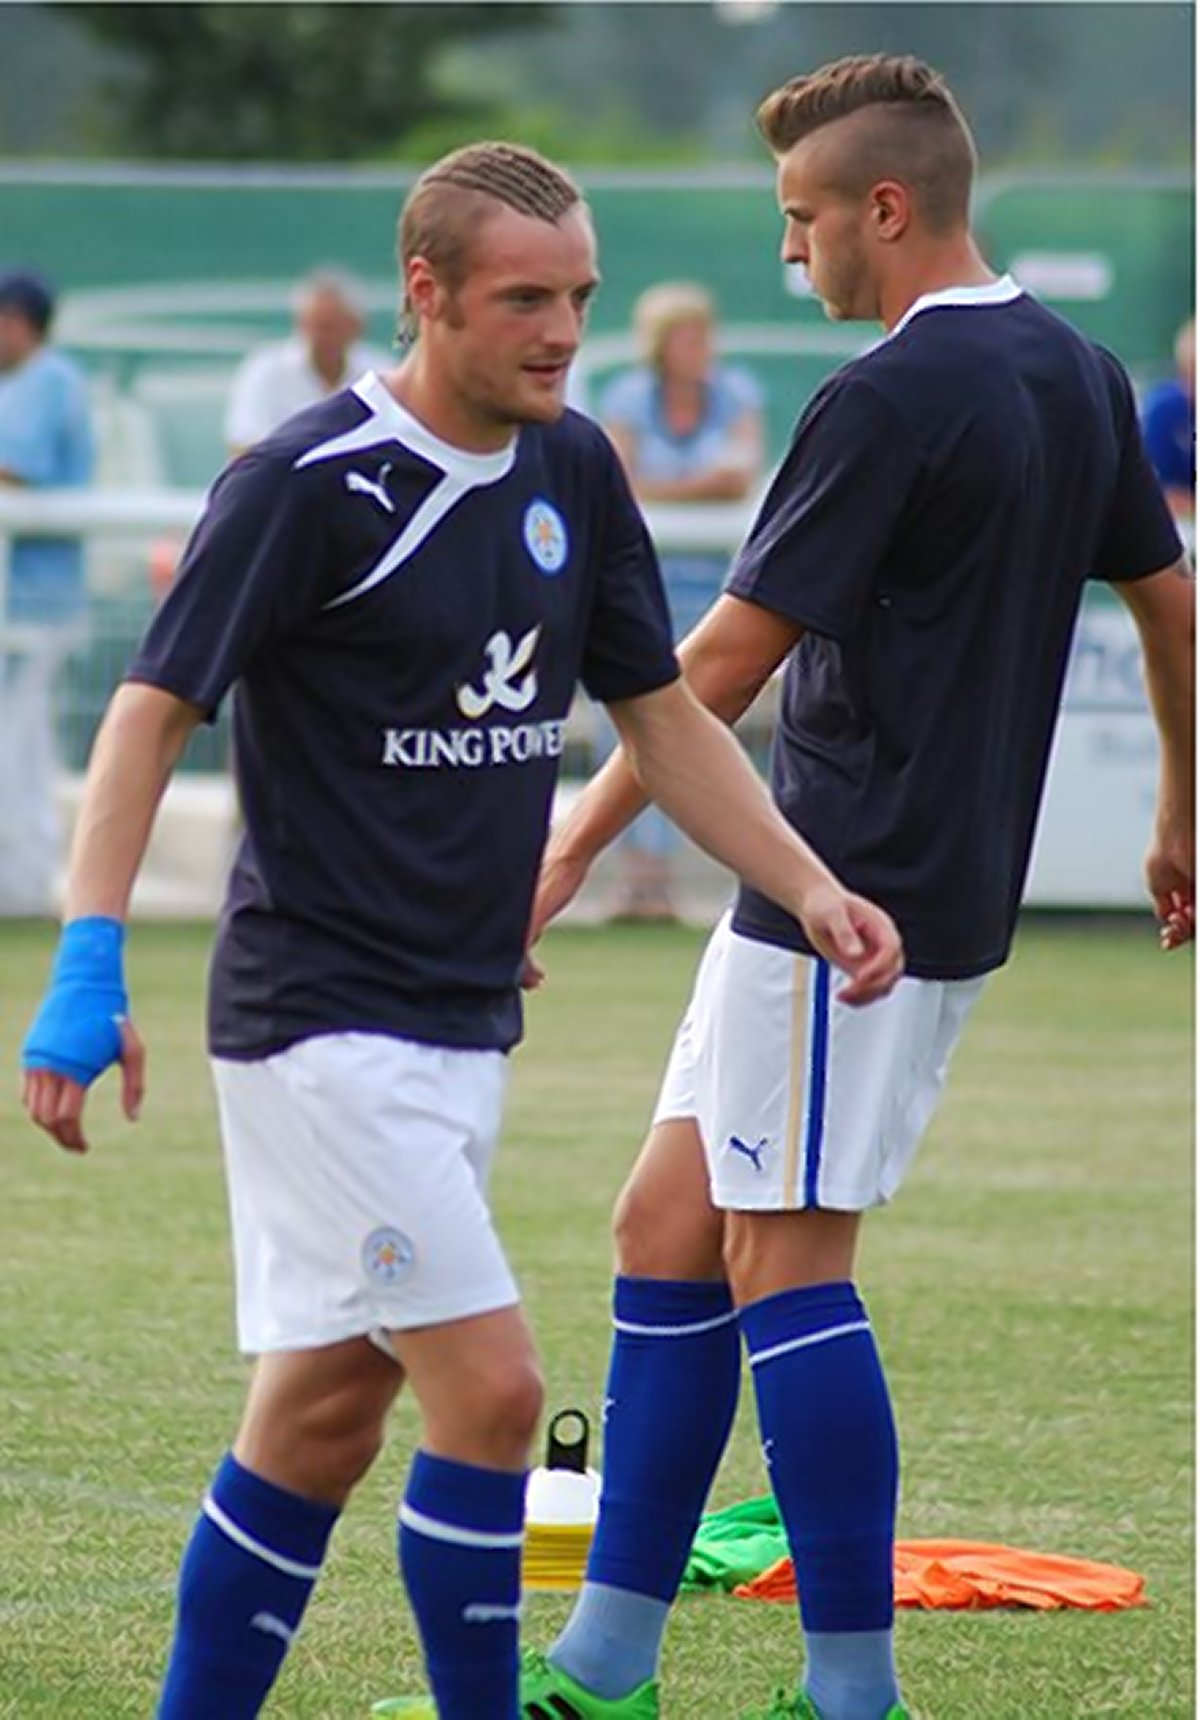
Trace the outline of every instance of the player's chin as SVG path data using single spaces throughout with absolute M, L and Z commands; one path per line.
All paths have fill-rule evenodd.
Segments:
M 553 423 L 557 421 L 565 411 L 566 371 L 562 370 L 553 372 L 531 372 L 526 374 L 525 383 L 520 392 L 521 418 L 529 422 Z

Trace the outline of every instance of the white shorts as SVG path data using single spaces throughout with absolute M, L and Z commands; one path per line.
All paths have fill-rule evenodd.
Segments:
M 486 1184 L 498 1137 L 507 1063 L 501 1052 L 446 1049 L 355 1031 L 307 1039 L 261 1061 L 213 1060 L 224 1146 L 235 1256 L 239 1345 L 248 1353 L 313 1348 L 361 1335 L 434 1325 L 514 1305 L 520 1299 L 486 1204 Z
M 857 1212 L 888 1201 L 903 1179 L 944 1084 L 950 1054 L 984 982 L 904 979 L 886 999 L 858 1009 L 837 1002 L 838 975 L 827 962 L 734 934 L 728 913 L 716 927 L 702 959 L 691 1000 L 673 1045 L 654 1117 L 655 1124 L 680 1117 L 695 1118 L 705 1146 L 714 1204 L 722 1210 L 826 1209 Z

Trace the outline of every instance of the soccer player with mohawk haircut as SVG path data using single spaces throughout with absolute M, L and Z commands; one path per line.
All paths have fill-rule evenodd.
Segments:
M 651 1131 L 616 1210 L 617 1266 L 600 1516 L 581 1597 L 559 1640 L 525 1670 L 525 1720 L 655 1720 L 660 1639 L 735 1412 L 743 1344 L 750 1358 L 764 1451 L 797 1572 L 805 1647 L 803 1687 L 789 1681 L 760 1720 L 904 1720 L 893 1654 L 893 1548 L 900 1462 L 888 1386 L 854 1270 L 863 1215 L 897 1193 L 936 1103 L 956 1041 L 988 974 L 1008 958 L 1076 616 L 1086 580 L 1110 581 L 1134 617 L 1162 744 L 1160 791 L 1146 878 L 1167 949 L 1194 935 L 1192 587 L 1171 520 L 1141 444 L 1132 388 L 1119 363 L 985 264 L 968 227 L 975 147 L 942 77 L 912 57 L 850 57 L 782 85 L 761 106 L 758 123 L 776 160 L 784 260 L 803 265 L 831 318 L 881 322 L 887 337 L 833 375 L 810 401 L 722 596 L 680 648 L 687 679 L 708 707 L 732 723 L 786 662 L 771 774 L 776 802 L 848 881 L 893 913 L 906 944 L 906 979 L 869 1010 L 852 1011 L 806 931 L 751 884 L 713 934 L 668 1064 Z M 596 855 L 641 808 L 638 789 L 618 755 L 575 804 L 548 851 L 538 922 L 569 900 Z

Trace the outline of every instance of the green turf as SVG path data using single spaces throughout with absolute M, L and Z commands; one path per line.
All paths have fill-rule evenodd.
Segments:
M 902 1198 L 870 1223 L 862 1275 L 892 1378 L 906 1453 L 901 1533 L 976 1537 L 1113 1560 L 1147 1575 L 1151 1605 L 1113 1616 L 903 1614 L 898 1644 L 910 1702 L 922 1720 L 1061 1720 L 1089 1716 L 1181 1720 L 1192 1714 L 1191 957 L 1161 957 L 1147 920 L 1129 926 L 1032 923 L 971 1023 L 945 1100 Z M 138 1128 L 120 1122 L 110 1079 L 94 1101 L 94 1155 L 84 1164 L 64 1156 L 22 1124 L 14 1097 L 16 1047 L 49 958 L 48 929 L 14 924 L 0 930 L 4 1265 L 0 1280 L 0 1717 L 111 1720 L 149 1715 L 170 1623 L 173 1570 L 198 1497 L 238 1415 L 245 1370 L 233 1353 L 224 1202 L 200 1034 L 206 929 L 139 928 L 132 939 L 135 1012 L 151 1047 L 150 1097 Z M 542 1343 L 552 1405 L 597 1403 L 607 1345 L 608 1207 L 643 1128 L 698 943 L 689 932 L 559 932 L 546 942 L 551 985 L 532 1003 L 529 1042 L 516 1059 L 507 1133 L 495 1190 L 499 1217 Z M 412 1632 L 392 1574 L 393 1511 L 416 1423 L 404 1407 L 385 1456 L 349 1510 L 307 1626 L 268 1712 L 301 1720 L 364 1716 L 371 1699 L 419 1685 Z M 666 1720 L 732 1720 L 796 1667 L 796 1632 L 789 1608 L 694 1598 L 677 1612 L 666 1665 Z M 764 1489 L 747 1403 L 714 1496 L 719 1505 Z M 527 1611 L 530 1640 L 544 1641 L 566 1609 L 563 1599 L 537 1596 Z

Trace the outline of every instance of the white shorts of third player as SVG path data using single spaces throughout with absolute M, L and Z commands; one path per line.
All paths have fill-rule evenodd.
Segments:
M 513 1306 L 519 1295 L 494 1229 L 486 1198 L 487 1179 L 498 1139 L 507 1063 L 499 1052 L 445 1049 L 358 1031 L 310 1038 L 266 1059 L 248 1062 L 213 1060 L 232 1213 L 239 1345 L 247 1354 L 316 1347 L 364 1334 L 381 1343 L 385 1331 L 432 1325 Z
M 655 1123 L 683 1117 L 695 1118 L 704 1142 L 715 1206 L 727 1210 L 778 1210 L 810 1207 L 859 1212 L 887 1201 L 899 1187 L 941 1092 L 952 1050 L 984 980 L 937 981 L 906 978 L 882 1001 L 857 1009 L 837 1002 L 840 974 L 825 961 L 736 935 L 726 914 L 716 928 L 702 959 L 690 1004 L 674 1042 L 654 1117 Z

